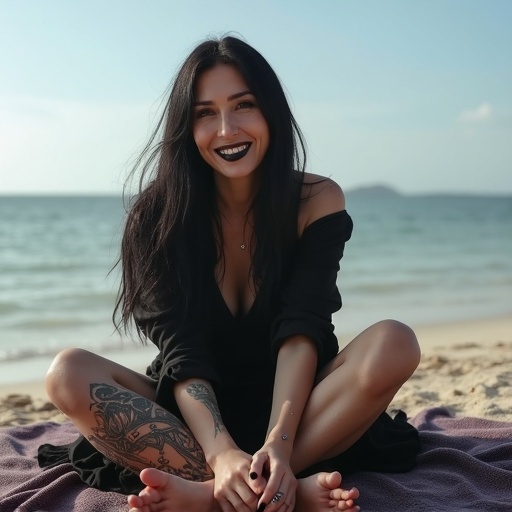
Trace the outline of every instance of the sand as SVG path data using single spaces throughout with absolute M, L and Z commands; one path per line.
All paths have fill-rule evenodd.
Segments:
M 442 406 L 447 408 L 455 416 L 483 417 L 491 419 L 512 421 L 512 314 L 510 317 L 415 329 L 422 348 L 422 360 L 416 372 L 397 394 L 391 406 L 405 410 L 410 417 L 426 408 Z
M 398 393 L 388 409 L 402 409 L 411 417 L 428 407 L 446 407 L 456 416 L 473 416 L 512 421 L 512 314 L 511 316 L 431 326 L 414 326 L 422 349 L 422 359 L 417 371 Z M 55 421 L 66 421 L 66 417 L 53 407 L 46 397 L 42 380 L 26 383 L 0 386 L 0 426 L 9 426 L 50 420 Z M 341 346 L 349 340 L 351 336 L 339 336 Z M 143 367 L 134 369 L 143 371 Z

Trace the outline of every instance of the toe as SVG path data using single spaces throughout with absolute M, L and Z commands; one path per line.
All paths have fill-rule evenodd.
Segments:
M 330 494 L 330 498 L 336 500 L 355 500 L 359 498 L 359 493 L 358 489 L 354 487 L 354 488 L 348 490 L 340 488 L 333 489 Z
M 140 476 L 141 481 L 147 486 L 155 488 L 161 487 L 165 487 L 169 480 L 170 475 L 159 470 L 152 468 L 147 468 L 141 471 Z
M 133 508 L 139 508 L 143 506 L 143 502 L 141 498 L 139 496 L 133 495 L 129 495 L 127 499 L 128 505 Z
M 342 478 L 340 473 L 336 471 L 331 473 L 318 473 L 318 481 L 322 487 L 333 490 L 339 487 L 341 483 Z

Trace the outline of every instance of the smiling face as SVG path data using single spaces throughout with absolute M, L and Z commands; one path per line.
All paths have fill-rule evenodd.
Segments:
M 251 175 L 261 164 L 269 145 L 269 132 L 267 123 L 259 108 L 255 97 L 236 68 L 226 64 L 219 64 L 201 74 L 197 81 L 193 109 L 193 136 L 199 152 L 204 160 L 221 176 L 228 178 L 241 178 Z

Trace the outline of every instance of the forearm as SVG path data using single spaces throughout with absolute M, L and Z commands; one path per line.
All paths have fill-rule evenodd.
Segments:
M 293 336 L 284 342 L 279 352 L 276 369 L 272 409 L 267 435 L 267 441 L 286 441 L 290 454 L 303 411 L 313 387 L 317 364 L 317 352 L 313 342 L 305 336 Z
M 214 468 L 217 457 L 228 450 L 237 448 L 223 422 L 213 389 L 207 381 L 200 379 L 189 379 L 175 384 L 175 397 L 184 419 L 202 448 L 209 466 Z

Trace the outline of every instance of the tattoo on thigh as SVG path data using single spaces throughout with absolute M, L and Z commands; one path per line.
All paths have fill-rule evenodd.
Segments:
M 201 402 L 207 407 L 211 414 L 214 422 L 215 437 L 225 429 L 213 390 L 208 386 L 202 383 L 195 383 L 188 386 L 186 389 L 189 395 Z
M 188 480 L 203 481 L 211 479 L 214 475 L 206 462 L 203 451 L 190 431 L 174 416 L 151 401 L 128 390 L 103 383 L 92 383 L 90 387 L 91 404 L 89 409 L 93 412 L 97 427 L 92 428 L 93 434 L 88 437 L 89 441 L 114 462 L 137 472 L 146 467 L 153 467 Z

